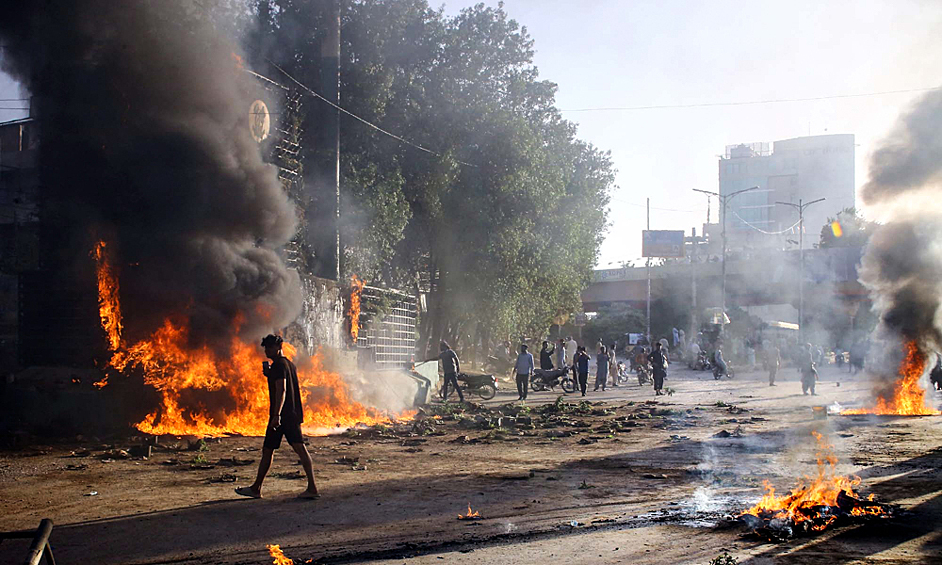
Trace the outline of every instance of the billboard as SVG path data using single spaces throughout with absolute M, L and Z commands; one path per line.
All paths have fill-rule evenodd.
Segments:
M 642 257 L 656 257 L 679 258 L 685 256 L 684 239 L 686 233 L 682 230 L 643 230 L 642 253 Z

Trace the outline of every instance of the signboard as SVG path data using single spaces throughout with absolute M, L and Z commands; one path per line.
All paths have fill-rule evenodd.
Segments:
M 266 139 L 270 133 L 271 125 L 270 114 L 266 104 L 261 100 L 257 100 L 251 103 L 249 121 L 251 134 L 257 143 L 260 143 Z
M 643 230 L 642 253 L 642 257 L 653 257 L 680 258 L 685 256 L 684 239 L 686 233 L 682 230 Z
M 637 345 L 644 342 L 644 334 L 640 333 L 629 333 L 629 345 Z

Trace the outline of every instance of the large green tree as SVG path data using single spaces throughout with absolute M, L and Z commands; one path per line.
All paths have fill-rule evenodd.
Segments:
M 355 114 L 432 152 L 420 150 L 346 116 L 341 123 L 343 226 L 346 269 L 378 283 L 402 288 L 420 281 L 430 286 L 428 315 L 423 318 L 422 334 L 429 344 L 441 339 L 476 342 L 510 334 L 540 335 L 556 320 L 578 308 L 580 291 L 587 284 L 605 228 L 605 209 L 615 176 L 609 156 L 575 137 L 575 126 L 563 119 L 554 105 L 556 85 L 539 79 L 533 60 L 533 39 L 499 7 L 472 6 L 451 19 L 430 8 L 425 0 L 344 0 L 341 4 L 341 96 L 343 106 Z M 320 47 L 325 27 L 323 3 L 311 0 L 259 0 L 256 10 L 260 23 L 252 41 L 256 61 L 273 60 L 307 85 L 317 85 L 320 74 Z M 317 146 L 308 148 L 308 163 L 317 161 Z M 310 132 L 318 126 L 313 116 L 304 127 Z

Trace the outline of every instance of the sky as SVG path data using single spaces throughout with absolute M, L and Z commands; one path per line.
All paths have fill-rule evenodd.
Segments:
M 790 103 L 635 110 L 576 111 L 587 108 L 701 104 L 804 98 L 942 87 L 937 72 L 942 66 L 938 29 L 942 29 L 942 2 L 934 0 L 778 1 L 578 0 L 504 0 L 505 11 L 527 29 L 535 42 L 535 62 L 542 78 L 558 84 L 557 104 L 566 118 L 578 124 L 579 137 L 610 153 L 618 173 L 609 211 L 610 224 L 596 267 L 609 268 L 640 257 L 641 231 L 645 226 L 645 199 L 651 198 L 651 229 L 690 229 L 706 222 L 707 198 L 691 189 L 718 190 L 718 158 L 728 145 L 822 134 L 855 133 L 857 189 L 867 181 L 867 157 L 890 130 L 896 118 L 920 95 L 916 92 Z M 24 111 L 4 109 L 22 105 L 12 99 L 22 95 L 9 77 L 0 76 L 0 122 L 24 116 Z M 454 15 L 472 2 L 451 0 L 443 4 L 446 14 Z M 879 219 L 879 210 L 861 209 L 868 218 Z M 712 220 L 717 220 L 716 201 L 712 204 Z
M 596 266 L 609 269 L 640 256 L 641 231 L 645 226 L 645 200 L 651 198 L 651 229 L 700 229 L 706 219 L 707 197 L 692 192 L 691 188 L 718 191 L 718 159 L 727 145 L 823 134 L 852 133 L 857 144 L 855 178 L 858 189 L 867 181 L 867 157 L 890 130 L 897 116 L 919 97 L 919 92 L 806 102 L 713 107 L 577 112 L 584 108 L 652 106 L 802 98 L 942 87 L 938 74 L 942 60 L 939 38 L 942 21 L 942 2 L 906 0 L 808 1 L 753 1 L 505 0 L 504 9 L 535 39 L 535 62 L 542 78 L 558 83 L 557 105 L 566 118 L 579 124 L 579 137 L 610 153 L 618 173 L 610 207 L 610 226 Z M 453 15 L 472 3 L 452 0 L 445 3 L 445 14 Z M 860 206 L 866 216 L 879 220 L 879 211 Z M 717 205 L 714 199 L 711 220 L 717 221 Z

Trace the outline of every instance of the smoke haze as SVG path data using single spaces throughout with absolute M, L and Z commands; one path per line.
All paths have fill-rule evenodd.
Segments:
M 942 191 L 942 91 L 933 91 L 919 99 L 909 112 L 902 116 L 893 131 L 871 157 L 870 180 L 861 191 L 866 204 L 886 211 L 886 223 L 871 236 L 860 270 L 860 280 L 871 293 L 876 311 L 880 316 L 879 337 L 894 341 L 915 339 L 924 347 L 936 350 L 942 349 L 942 319 L 939 314 L 942 303 L 942 233 L 939 197 Z
M 94 237 L 107 239 L 120 269 L 121 296 L 128 340 L 148 335 L 169 312 L 189 319 L 193 345 L 231 337 L 240 320 L 240 334 L 254 341 L 258 336 L 291 323 L 301 309 L 301 293 L 297 272 L 287 269 L 277 252 L 296 231 L 296 212 L 277 179 L 275 168 L 264 163 L 248 126 L 250 103 L 261 94 L 255 80 L 239 69 L 236 47 L 218 32 L 199 4 L 183 1 L 40 0 L 28 2 L 4 2 L 0 28 L 2 68 L 27 86 L 42 129 L 41 166 L 45 193 L 52 195 L 46 212 L 64 229 L 57 245 L 62 257 L 86 257 Z

